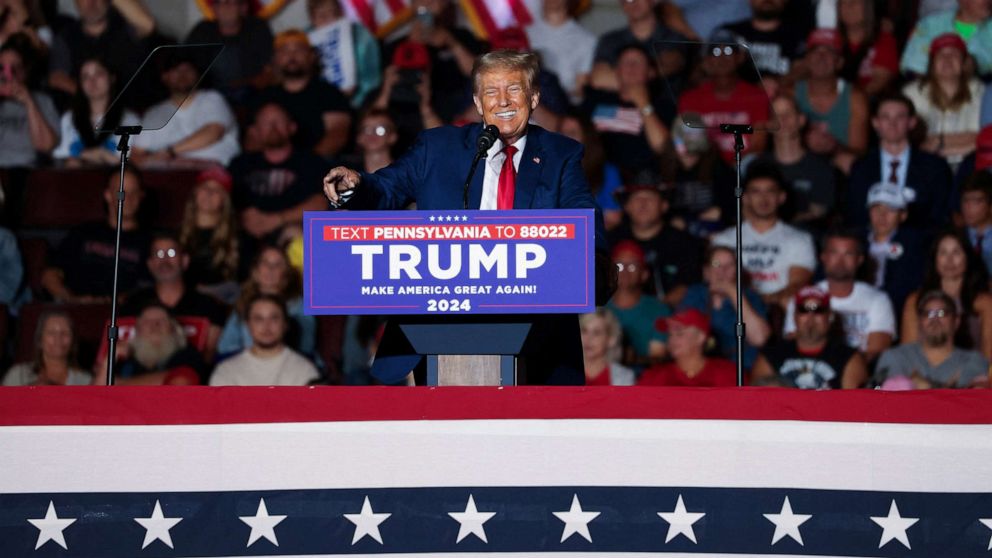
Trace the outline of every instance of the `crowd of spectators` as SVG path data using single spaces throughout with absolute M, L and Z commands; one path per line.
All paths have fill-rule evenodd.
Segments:
M 341 0 L 306 0 L 307 25 L 274 33 L 249 0 L 209 0 L 212 14 L 178 37 L 165 36 L 142 0 L 76 0 L 76 17 L 60 14 L 53 0 L 0 0 L 0 170 L 4 222 L 0 224 L 0 297 L 13 331 L 3 347 L 4 385 L 103 383 L 106 347 L 81 351 L 72 308 L 109 309 L 117 218 L 117 125 L 150 128 L 133 139 L 132 168 L 123 175 L 119 298 L 124 334 L 118 352 L 121 383 L 240 385 L 258 384 L 369 383 L 368 366 L 382 331 L 381 319 L 355 316 L 340 319 L 338 337 L 321 335 L 322 322 L 301 312 L 302 212 L 328 209 L 320 178 L 336 164 L 371 173 L 389 164 L 426 128 L 477 121 L 470 76 L 475 56 L 498 47 L 539 53 L 540 105 L 531 122 L 583 143 L 585 175 L 603 212 L 619 287 L 609 304 L 580 319 L 588 385 L 735 385 L 734 359 L 741 358 L 748 383 L 815 389 L 881 387 L 888 389 L 989 386 L 992 344 L 992 0 L 720 0 L 718 10 L 710 0 L 616 0 L 626 23 L 599 35 L 584 27 L 578 0 L 538 0 L 530 25 L 476 36 L 454 0 L 410 0 L 412 19 L 385 38 L 348 19 Z M 45 172 L 65 177 L 64 193 L 75 187 L 73 177 L 102 168 L 103 218 L 70 226 L 28 227 L 32 177 Z M 735 298 L 735 138 L 718 130 L 725 123 L 756 125 L 742 152 L 744 300 Z M 164 173 L 183 183 L 166 185 L 167 197 L 181 195 L 181 216 L 165 226 L 148 194 L 151 181 Z M 207 49 L 167 49 L 138 79 L 130 80 L 146 55 L 159 45 L 222 43 L 226 49 L 207 72 Z M 747 325 L 742 356 L 737 354 L 735 321 L 739 303 Z M 14 338 L 31 342 L 17 363 Z

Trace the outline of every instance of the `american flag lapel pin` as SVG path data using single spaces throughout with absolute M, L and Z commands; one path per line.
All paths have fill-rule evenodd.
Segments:
M 534 156 L 533 161 L 535 164 L 540 164 L 541 160 L 540 157 L 535 157 Z

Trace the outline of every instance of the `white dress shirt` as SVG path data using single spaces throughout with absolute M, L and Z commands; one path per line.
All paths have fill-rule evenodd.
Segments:
M 504 144 L 499 138 L 488 151 L 485 163 L 485 169 L 480 207 L 481 210 L 493 210 L 497 209 L 498 184 L 500 172 L 506 156 L 503 150 Z M 514 156 L 513 162 L 515 171 L 518 170 L 526 144 L 527 135 L 524 135 L 513 144 L 518 150 Z

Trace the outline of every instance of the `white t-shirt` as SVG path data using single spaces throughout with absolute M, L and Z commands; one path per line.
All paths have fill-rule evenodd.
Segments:
M 848 345 L 862 351 L 866 351 L 868 335 L 875 332 L 888 333 L 895 339 L 896 335 L 894 314 L 891 302 L 884 292 L 864 282 L 856 281 L 850 295 L 843 298 L 831 297 L 830 304 L 832 310 L 843 319 L 843 327 Z M 783 334 L 789 335 L 795 332 L 794 311 L 794 301 L 789 301 Z M 823 280 L 815 285 L 825 292 L 828 290 L 827 281 Z
M 590 72 L 593 64 L 594 53 L 597 42 L 596 36 L 573 20 L 569 20 L 560 26 L 550 26 L 538 17 L 526 29 L 531 48 L 540 55 L 542 66 L 557 76 L 562 87 L 573 98 L 577 92 L 576 79 L 578 75 Z
M 135 146 L 152 151 L 158 151 L 176 143 L 194 133 L 208 123 L 218 123 L 225 127 L 225 132 L 221 139 L 206 147 L 193 151 L 183 152 L 182 157 L 215 161 L 226 166 L 231 159 L 241 151 L 238 141 L 238 126 L 234 115 L 223 96 L 213 90 L 200 90 L 178 110 L 169 122 L 161 129 L 141 133 L 134 140 Z M 152 107 L 146 112 L 142 121 L 142 126 L 158 126 L 175 110 L 175 106 L 169 99 Z
M 780 221 L 765 233 L 757 233 L 747 221 L 742 224 L 743 267 L 750 275 L 752 287 L 762 295 L 774 293 L 788 286 L 789 268 L 798 267 L 812 271 L 816 265 L 815 248 L 811 235 Z M 713 245 L 724 246 L 734 249 L 736 241 L 736 230 L 732 227 L 715 235 L 712 239 Z
M 257 357 L 248 349 L 220 363 L 212 374 L 209 382 L 211 386 L 251 386 L 266 385 L 303 386 L 319 378 L 319 373 L 313 364 L 306 358 L 287 347 L 277 356 L 265 359 Z
M 84 149 L 80 135 L 74 124 L 72 111 L 68 111 L 62 114 L 60 125 L 60 143 L 52 154 L 54 159 L 65 159 L 71 157 L 78 157 Z M 141 124 L 141 119 L 133 112 L 129 110 L 124 110 L 121 117 L 120 126 L 134 126 Z M 108 135 L 102 145 L 104 149 L 117 153 L 116 148 L 119 138 L 118 136 Z M 95 115 L 92 123 L 95 127 L 99 122 L 101 115 Z

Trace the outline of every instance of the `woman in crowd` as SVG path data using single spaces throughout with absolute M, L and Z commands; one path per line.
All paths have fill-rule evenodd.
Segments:
M 180 230 L 180 241 L 191 260 L 186 275 L 188 282 L 199 290 L 212 295 L 228 304 L 233 304 L 238 294 L 237 280 L 240 256 L 236 217 L 230 194 L 233 185 L 232 176 L 222 167 L 209 167 L 198 174 L 194 191 L 187 201 Z
M 673 185 L 671 204 L 669 211 L 672 225 L 701 238 L 707 238 L 723 229 L 732 221 L 734 213 L 733 182 L 735 178 L 733 170 L 724 163 L 717 148 L 709 141 L 706 129 L 692 128 L 685 125 L 681 117 L 675 117 L 672 126 L 672 140 L 660 157 L 660 169 L 662 182 Z
M 299 276 L 291 265 L 285 251 L 273 246 L 266 246 L 259 251 L 251 267 L 250 278 L 242 285 L 241 292 L 235 307 L 222 332 L 218 345 L 218 354 L 226 356 L 252 346 L 252 341 L 246 322 L 247 302 L 259 294 L 275 295 L 285 301 L 291 321 L 287 338 L 287 344 L 311 359 L 315 354 L 316 320 L 314 316 L 306 316 L 303 312 L 302 288 Z
M 622 352 L 621 342 L 621 327 L 615 316 L 607 308 L 599 307 L 594 312 L 581 315 L 579 319 L 583 351 L 586 385 L 633 385 L 635 380 L 634 371 L 618 363 Z
M 837 0 L 837 28 L 843 40 L 843 66 L 841 70 L 841 76 L 844 80 L 859 85 L 870 98 L 888 88 L 898 75 L 899 55 L 898 47 L 895 37 L 887 30 L 881 19 L 876 16 L 874 0 Z
M 654 59 L 646 49 L 637 45 L 630 45 L 620 51 L 616 67 L 616 72 L 619 89 L 615 91 L 587 88 L 582 110 L 592 121 L 603 142 L 606 159 L 617 166 L 625 176 L 632 176 L 644 169 L 653 167 L 657 157 L 663 150 L 669 138 L 668 124 L 671 120 L 674 112 L 658 79 Z
M 120 103 L 110 106 L 117 94 L 117 78 L 103 61 L 92 57 L 81 64 L 77 77 L 78 87 L 72 100 L 71 109 L 62 115 L 60 127 L 60 142 L 53 153 L 54 158 L 65 162 L 67 166 L 94 165 L 113 165 L 119 163 L 119 154 L 116 150 L 117 137 L 110 133 L 96 133 L 96 125 L 105 130 L 111 130 L 120 125 L 130 126 L 141 124 L 137 115 L 123 107 Z
M 720 245 L 709 248 L 705 259 L 703 272 L 704 282 L 689 286 L 680 306 L 684 309 L 693 308 L 708 316 L 719 351 L 725 357 L 732 360 L 736 358 L 736 262 L 734 250 Z M 757 356 L 758 348 L 762 347 L 770 336 L 771 328 L 766 318 L 767 310 L 759 294 L 745 286 L 742 313 L 746 324 L 743 366 L 747 369 L 751 368 Z
M 695 309 L 686 309 L 668 318 L 658 320 L 657 328 L 668 333 L 668 349 L 673 361 L 646 369 L 636 385 L 655 386 L 729 387 L 736 386 L 736 369 L 734 363 L 723 358 L 708 357 L 705 353 L 710 333 L 709 319 L 701 312 Z
M 931 247 L 922 288 L 908 296 L 903 307 L 900 337 L 902 343 L 911 343 L 919 338 L 917 304 L 920 293 L 940 289 L 955 300 L 958 304 L 961 321 L 954 340 L 956 346 L 980 351 L 987 358 L 992 357 L 992 296 L 989 292 L 987 271 L 963 235 L 950 229 L 937 236 Z
M 33 361 L 16 364 L 8 370 L 3 381 L 4 386 L 33 385 L 89 385 L 93 379 L 91 374 L 79 368 L 76 362 L 76 347 L 74 330 L 72 321 L 68 314 L 59 310 L 42 313 L 38 321 L 34 337 L 35 356 Z
M 913 103 L 920 118 L 927 124 L 927 136 L 922 149 L 941 155 L 954 167 L 969 153 L 974 150 L 980 123 L 981 101 L 984 94 L 984 86 L 973 74 L 972 66 L 969 62 L 966 44 L 957 34 L 947 33 L 934 39 L 930 45 L 930 56 L 926 74 L 917 81 L 906 85 L 903 91 Z

